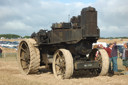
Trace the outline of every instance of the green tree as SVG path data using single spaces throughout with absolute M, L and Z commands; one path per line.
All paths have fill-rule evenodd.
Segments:
M 30 36 L 25 36 L 22 38 L 30 38 Z
M 21 36 L 14 34 L 0 34 L 0 38 L 3 37 L 8 39 L 17 38 L 21 38 Z

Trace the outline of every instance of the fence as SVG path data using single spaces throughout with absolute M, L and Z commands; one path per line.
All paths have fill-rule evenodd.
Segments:
M 5 57 L 3 58 L 8 57 L 16 57 L 17 55 L 17 53 L 2 53 L 2 57 Z
M 10 60 L 12 61 L 17 60 L 17 53 L 2 53 L 1 57 L 0 55 L 0 60 L 9 61 L 7 60 L 11 61 Z

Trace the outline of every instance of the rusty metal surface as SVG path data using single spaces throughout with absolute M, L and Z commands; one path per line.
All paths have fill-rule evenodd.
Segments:
M 95 8 L 94 8 L 88 7 L 90 8 L 86 8 L 82 9 L 81 14 L 81 27 L 83 30 L 83 37 L 99 37 L 99 30 L 97 24 L 97 10 L 96 12 Z
M 58 43 L 65 42 L 76 41 L 76 42 L 81 40 L 82 38 L 82 30 L 80 29 L 59 29 L 61 30 L 57 30 L 51 31 L 51 35 L 50 40 L 52 43 Z

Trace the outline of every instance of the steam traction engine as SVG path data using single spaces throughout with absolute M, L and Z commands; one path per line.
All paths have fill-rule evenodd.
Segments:
M 43 65 L 46 65 L 46 67 L 51 66 L 52 66 L 53 72 L 56 78 L 64 79 L 69 78 L 73 75 L 73 71 L 75 70 L 79 70 L 84 69 L 92 70 L 99 75 L 106 75 L 108 71 L 109 63 L 108 55 L 104 49 L 92 49 L 92 43 L 94 43 L 98 40 L 100 32 L 97 25 L 97 11 L 92 7 L 86 7 L 88 8 L 83 8 L 80 15 L 76 17 L 74 16 L 71 18 L 69 23 L 64 23 L 66 22 L 60 23 L 55 23 L 51 25 L 52 30 L 50 31 L 44 30 L 40 30 L 39 32 L 31 34 L 31 39 L 26 39 L 21 41 L 19 45 L 18 52 L 18 61 L 20 65 L 22 72 L 26 74 L 36 73 L 39 71 L 39 67 Z

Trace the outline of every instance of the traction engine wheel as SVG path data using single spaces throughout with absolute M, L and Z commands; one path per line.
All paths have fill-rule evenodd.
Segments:
M 70 78 L 73 74 L 74 67 L 73 66 L 73 59 L 71 54 L 69 50 L 64 49 L 60 49 L 56 51 L 53 57 L 53 63 L 52 67 L 53 65 L 53 70 L 54 76 L 58 79 L 65 79 Z
M 24 39 L 26 40 L 22 40 L 19 45 L 18 50 L 18 62 L 22 73 L 25 74 L 37 73 L 40 65 L 40 56 L 39 49 L 33 45 L 37 43 L 36 42 L 34 39 Z
M 100 76 L 104 76 L 107 75 L 109 67 L 109 57 L 106 51 L 107 50 L 101 49 L 93 49 L 91 53 L 90 54 L 91 57 L 92 55 L 95 61 L 98 61 L 99 65 L 99 68 L 92 71 L 94 72 L 94 73 Z

